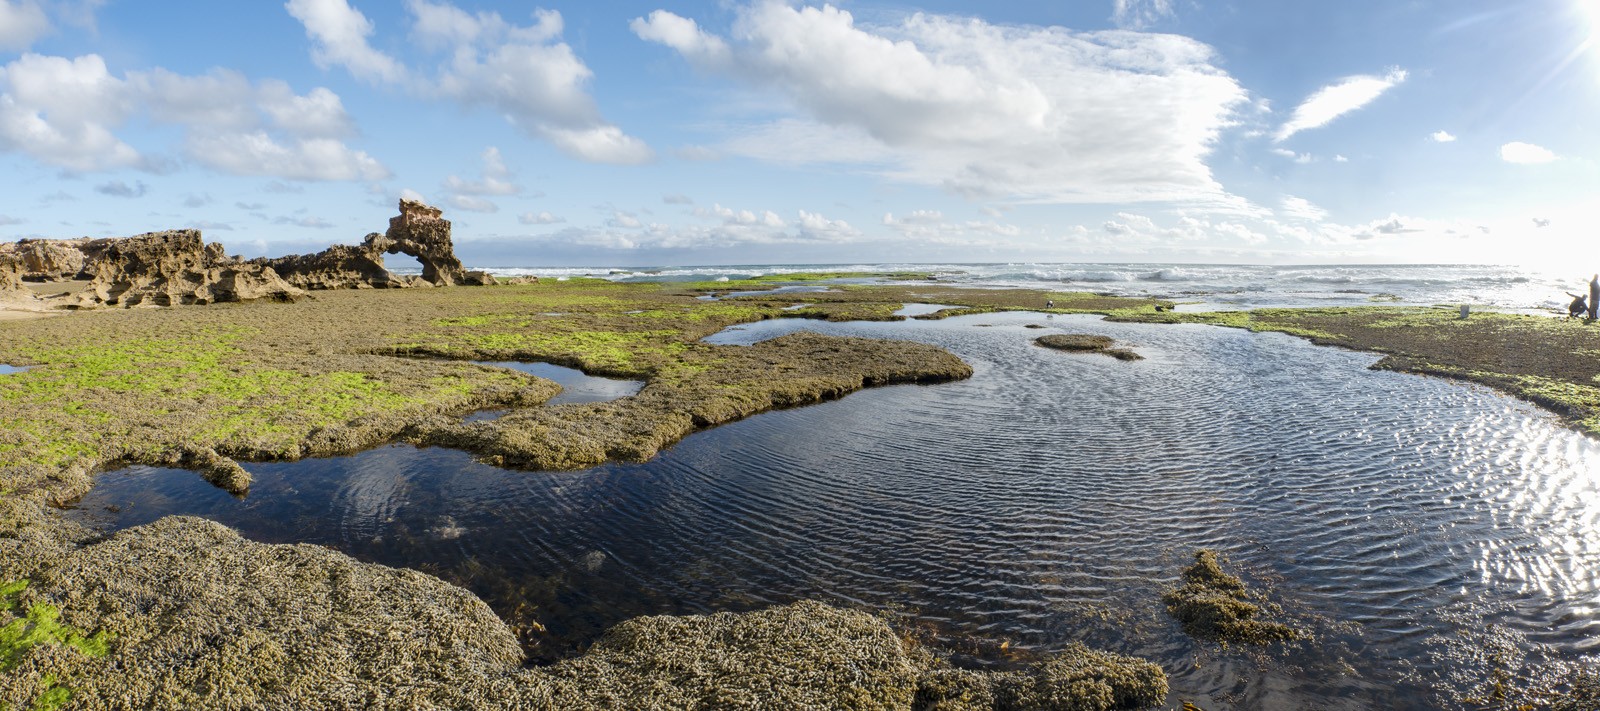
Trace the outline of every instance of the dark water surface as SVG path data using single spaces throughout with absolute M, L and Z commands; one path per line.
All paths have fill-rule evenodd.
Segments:
M 180 512 L 213 518 L 261 541 L 325 543 L 365 560 L 425 570 L 474 590 L 514 623 L 536 618 L 534 658 L 549 659 L 578 650 L 611 624 L 635 615 L 743 610 L 804 598 L 897 611 L 906 623 L 968 659 L 993 662 L 1016 650 L 1054 650 L 1074 640 L 1158 661 L 1173 679 L 1174 696 L 1212 711 L 1229 708 L 1450 708 L 1445 696 L 1502 671 L 1521 675 L 1547 659 L 1572 660 L 1600 649 L 1600 444 L 1560 427 L 1551 415 L 1476 386 L 1366 369 L 1376 356 L 1313 346 L 1292 337 L 1211 327 L 1110 324 L 1087 317 L 991 314 L 904 323 L 760 322 L 719 334 L 719 343 L 747 343 L 795 330 L 918 340 L 946 347 L 974 366 L 974 378 L 953 384 L 875 388 L 827 404 L 765 414 L 690 437 L 651 462 L 561 473 L 508 472 L 477 463 L 458 451 L 392 446 L 338 459 L 247 466 L 256 477 L 250 497 L 238 502 L 186 471 L 136 468 L 104 476 L 76 514 L 119 529 Z M 1296 651 L 1244 655 L 1194 643 L 1165 614 L 1159 598 L 1198 547 L 1215 547 L 1321 639 Z M 1035 336 L 1060 331 L 1101 333 L 1131 344 L 1147 360 L 1131 363 L 1034 347 Z

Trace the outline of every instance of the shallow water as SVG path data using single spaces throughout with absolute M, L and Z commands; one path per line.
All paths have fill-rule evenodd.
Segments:
M 544 404 L 551 405 L 570 403 L 587 403 L 608 401 L 636 394 L 646 384 L 642 381 L 599 377 L 589 375 L 578 369 L 541 362 L 474 362 L 479 365 L 511 369 L 554 381 L 563 388 L 562 392 Z
M 0 375 L 8 375 L 23 372 L 27 369 L 22 367 L 0 364 Z
M 393 446 L 338 459 L 247 466 L 256 477 L 250 497 L 238 502 L 190 472 L 138 468 L 103 476 L 76 514 L 117 528 L 175 513 L 203 514 L 259 540 L 321 542 L 366 560 L 423 569 L 474 590 L 515 623 L 528 613 L 548 628 L 533 654 L 543 660 L 578 650 L 608 625 L 635 615 L 749 609 L 806 597 L 896 611 L 936 641 L 980 661 L 1003 658 L 1001 649 L 1051 650 L 1076 640 L 1158 661 L 1173 679 L 1174 697 L 1207 708 L 1454 708 L 1441 694 L 1492 674 L 1466 635 L 1484 629 L 1516 654 L 1570 660 L 1600 647 L 1600 444 L 1562 428 L 1549 414 L 1475 386 L 1367 369 L 1376 356 L 1313 346 L 1292 337 L 1199 326 L 1154 326 L 1016 313 L 888 323 L 759 322 L 720 334 L 718 342 L 749 343 L 796 330 L 917 340 L 941 345 L 973 364 L 974 377 L 957 383 L 872 389 L 821 405 L 765 414 L 693 436 L 651 462 L 564 473 L 518 473 L 493 469 L 457 451 Z M 1298 652 L 1252 657 L 1195 644 L 1165 615 L 1158 596 L 1202 545 L 1219 549 L 1297 618 L 1357 622 L 1358 631 L 1311 621 L 1323 640 Z M 1146 356 L 1136 363 L 1037 348 L 1034 337 L 1062 331 L 1109 334 Z
M 962 307 L 957 306 L 938 304 L 908 303 L 893 314 L 899 316 L 912 317 L 932 314 L 949 309 Z

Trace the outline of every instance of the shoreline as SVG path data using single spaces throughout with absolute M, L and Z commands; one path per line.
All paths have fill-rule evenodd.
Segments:
M 34 366 L 22 381 L 0 376 L 0 418 L 72 405 L 65 419 L 128 427 L 80 395 L 119 386 L 144 414 L 131 433 L 101 439 L 149 462 L 208 470 L 218 484 L 243 490 L 233 458 L 293 459 L 397 440 L 467 449 L 500 465 L 536 469 L 577 468 L 611 460 L 642 460 L 692 432 L 774 408 L 802 405 L 891 382 L 936 382 L 964 377 L 959 359 L 929 345 L 808 335 L 775 339 L 760 346 L 704 346 L 698 339 L 729 326 L 769 318 L 884 319 L 886 307 L 921 301 L 961 306 L 926 318 L 1005 310 L 1104 314 L 1115 320 L 1223 325 L 1291 333 L 1317 342 L 1415 359 L 1430 354 L 1421 333 L 1444 328 L 1481 342 L 1488 331 L 1551 337 L 1534 323 L 1488 315 L 1464 329 L 1423 308 L 1223 314 L 1156 313 L 1158 303 L 1056 293 L 1059 309 L 1033 308 L 1047 292 L 948 290 L 919 285 L 842 287 L 835 293 L 786 293 L 704 301 L 694 297 L 707 291 L 745 289 L 749 284 L 623 285 L 581 282 L 465 289 L 328 292 L 298 304 L 256 304 L 82 313 L 65 320 L 7 322 L 34 337 L 27 348 L 0 345 L 0 361 Z M 518 668 L 515 636 L 472 594 L 420 573 L 311 554 L 314 546 L 253 544 L 218 524 L 173 516 L 105 538 L 61 520 L 48 506 L 92 485 L 95 469 L 121 459 L 99 459 L 80 442 L 25 432 L 8 450 L 0 441 L 0 561 L 30 580 L 21 601 L 51 606 L 73 630 L 114 632 L 107 658 L 40 652 L 29 655 L 24 680 L 0 688 L 0 699 L 23 706 L 48 673 L 111 706 L 102 675 L 111 663 L 137 670 L 146 698 L 205 703 L 182 695 L 176 675 L 198 675 L 235 700 L 344 706 L 469 705 L 465 699 L 518 699 L 534 707 L 581 707 L 586 684 L 605 678 L 607 694 L 654 683 L 659 666 L 614 676 L 619 659 L 578 657 L 556 665 L 574 671 L 566 680 Z M 938 667 L 913 645 L 886 644 L 892 630 L 869 616 L 803 603 L 704 622 L 694 618 L 649 618 L 626 629 L 708 630 L 778 618 L 834 630 L 823 646 L 849 648 L 856 665 L 888 665 L 887 697 L 849 697 L 850 687 L 806 676 L 820 661 L 774 661 L 771 641 L 709 651 L 758 661 L 784 693 L 829 693 L 825 706 L 904 709 L 921 693 L 988 698 L 1052 678 L 1048 665 L 1004 679 Z M 608 403 L 542 407 L 555 388 L 541 379 L 468 364 L 466 360 L 540 360 L 649 382 L 639 394 Z M 295 610 L 329 608 L 320 578 L 352 580 L 438 609 L 378 604 L 378 597 L 362 597 L 322 618 L 337 639 L 308 647 L 275 625 Z M 326 663 L 394 634 L 419 640 L 441 635 L 453 646 L 384 648 L 327 677 L 296 681 L 266 667 Z M 510 407 L 512 413 L 490 423 L 461 423 L 460 413 L 487 405 Z M 349 680 L 391 674 L 412 668 L 398 692 Z M 169 419 L 150 415 L 175 398 L 207 410 Z M 196 646 L 208 650 L 200 661 L 162 664 L 160 654 Z M 162 622 L 138 608 L 137 600 L 168 600 Z M 1137 671 L 1137 660 L 1093 657 L 1103 666 Z M 718 677 L 719 690 L 732 693 L 748 672 Z M 189 552 L 149 567 L 150 556 L 169 549 Z M 471 688 L 478 698 L 438 690 Z M 290 583 L 309 574 L 310 590 Z M 258 327 L 239 329 L 245 313 Z

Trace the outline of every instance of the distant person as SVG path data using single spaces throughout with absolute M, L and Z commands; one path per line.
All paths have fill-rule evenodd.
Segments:
M 1596 274 L 1592 279 L 1590 283 L 1587 316 L 1590 321 L 1596 320 L 1597 316 L 1597 311 L 1600 311 L 1600 274 Z
M 1569 318 L 1577 318 L 1585 316 L 1588 310 L 1588 306 L 1584 296 L 1567 292 L 1568 295 L 1573 297 L 1573 301 L 1569 305 Z
M 1047 300 L 1047 308 L 1054 308 L 1054 301 L 1052 300 Z

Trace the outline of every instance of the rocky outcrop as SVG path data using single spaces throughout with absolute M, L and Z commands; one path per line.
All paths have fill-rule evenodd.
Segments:
M 402 199 L 399 204 L 399 215 L 391 219 L 387 233 L 369 233 L 360 245 L 336 245 L 320 253 L 253 260 L 256 264 L 270 267 L 291 284 L 301 289 L 312 290 L 359 288 L 401 288 L 412 286 L 491 285 L 497 282 L 494 277 L 482 271 L 466 271 L 454 253 L 450 222 L 442 218 L 442 211 L 417 201 Z M 385 267 L 383 255 L 400 253 L 415 257 L 424 269 L 419 279 L 406 279 L 393 274 Z
M 8 255 L 16 260 L 21 267 L 21 278 L 30 281 L 60 281 L 93 276 L 85 273 L 85 268 L 99 258 L 113 239 L 53 240 L 29 239 L 10 244 L 0 245 L 0 255 Z
M 291 255 L 277 258 L 253 260 L 257 263 L 270 267 L 291 284 L 304 290 L 322 290 L 360 288 L 403 288 L 410 284 L 388 271 L 384 264 L 381 252 L 375 253 L 365 245 L 335 245 L 322 252 L 305 255 Z M 375 233 L 367 237 L 368 245 L 376 237 L 382 237 Z
M 465 270 L 453 250 L 450 224 L 438 209 L 413 200 L 402 200 L 386 234 L 371 233 L 358 245 L 336 245 L 314 254 L 244 260 L 226 255 L 220 243 L 204 244 L 199 230 L 179 230 L 144 234 L 135 237 L 58 240 L 25 240 L 0 246 L 0 293 L 7 308 L 42 310 L 50 308 L 90 308 L 103 305 L 131 306 L 150 305 L 165 306 L 261 300 L 294 300 L 310 290 L 470 285 L 494 285 L 497 280 L 486 272 Z M 23 282 L 54 282 L 73 280 L 89 282 L 78 292 L 47 298 L 34 297 Z M 399 253 L 416 257 L 424 269 L 420 278 L 394 275 L 384 264 L 383 255 Z
M 293 300 L 303 295 L 303 291 L 287 283 L 271 268 L 228 257 L 219 243 L 205 244 L 198 229 L 152 233 L 111 241 L 97 260 L 92 263 L 93 279 L 77 297 L 77 306 L 115 305 L 128 307 L 144 305 L 164 306 L 249 301 L 260 299 Z

